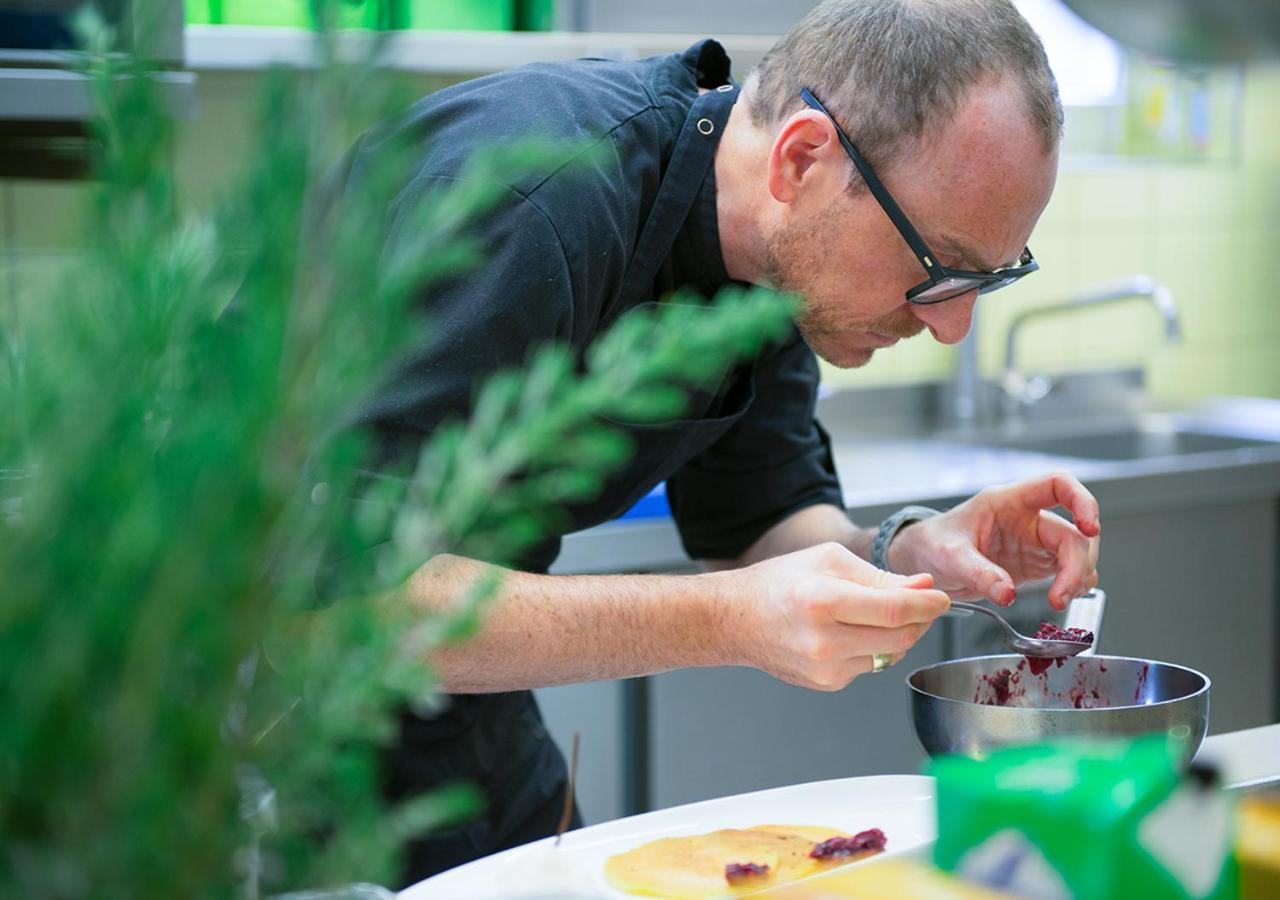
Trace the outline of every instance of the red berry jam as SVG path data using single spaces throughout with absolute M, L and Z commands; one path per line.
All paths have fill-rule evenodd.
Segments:
M 1044 673 L 1055 663 L 1060 667 L 1063 663 L 1063 658 L 1032 657 L 1028 657 L 1029 670 L 1034 675 L 1039 675 Z
M 729 884 L 734 885 L 767 876 L 770 868 L 767 864 L 762 865 L 748 862 L 749 863 L 730 863 L 725 866 L 725 876 Z
M 988 705 L 1004 706 L 1008 704 L 1018 678 L 1009 668 L 1002 668 L 989 675 L 980 675 L 978 688 L 975 693 L 974 702 L 978 702 Z M 986 699 L 980 699 L 984 693 L 982 689 L 984 684 L 988 689 Z
M 814 846 L 809 855 L 811 858 L 823 860 L 835 860 L 867 852 L 884 850 L 887 843 L 886 835 L 879 828 L 873 828 L 849 837 L 833 837 Z
M 1094 643 L 1094 634 L 1088 630 L 1077 628 L 1065 628 L 1043 621 L 1032 637 L 1037 639 L 1054 640 L 1063 640 Z M 1054 663 L 1059 667 L 1063 665 L 1064 658 L 1028 657 L 1029 669 L 1034 676 L 1044 673 Z

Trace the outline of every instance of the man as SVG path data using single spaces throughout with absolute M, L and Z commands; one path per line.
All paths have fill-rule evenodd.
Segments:
M 987 490 L 944 514 L 908 510 L 877 527 L 856 527 L 845 515 L 825 435 L 812 417 L 818 377 L 815 353 L 840 367 L 863 366 L 877 351 L 926 329 L 943 344 L 963 339 L 978 295 L 1036 268 L 1025 245 L 1054 185 L 1061 114 L 1055 84 L 1036 36 L 1006 0 L 834 0 L 817 8 L 775 46 L 739 90 L 721 46 L 705 40 L 679 55 L 627 63 L 593 60 L 522 68 L 449 88 L 422 101 L 406 126 L 425 136 L 420 172 L 394 203 L 389 240 L 406 240 L 398 213 L 434 186 L 459 177 L 467 154 L 478 145 L 541 132 L 597 151 L 510 180 L 507 200 L 479 226 L 488 251 L 483 267 L 426 296 L 435 340 L 402 365 L 392 385 L 367 407 L 363 420 L 394 453 L 410 454 L 441 420 L 468 414 L 474 385 L 550 340 L 583 349 L 621 314 L 685 284 L 708 296 L 732 281 L 796 290 L 805 300 L 793 334 L 729 375 L 717 390 L 694 394 L 686 419 L 659 425 L 614 423 L 634 440 L 635 456 L 593 502 L 570 509 L 574 529 L 607 521 L 664 479 L 686 550 L 709 570 L 697 576 L 554 577 L 543 574 L 557 553 L 558 539 L 546 542 L 506 579 L 479 636 L 433 660 L 454 701 L 434 719 L 407 717 L 388 785 L 396 796 L 456 779 L 481 784 L 490 804 L 483 818 L 450 835 L 415 844 L 409 874 L 414 879 L 552 832 L 563 801 L 565 765 L 544 730 L 529 688 L 711 665 L 751 665 L 793 684 L 833 691 L 900 658 L 948 606 L 948 595 L 1011 603 L 1018 583 L 1054 575 L 1049 602 L 1058 609 L 1094 584 L 1099 518 L 1096 502 L 1071 476 L 1055 475 Z M 454 557 L 433 560 L 412 580 L 412 596 L 426 608 L 447 607 L 487 564 Z M 1048 510 L 1069 509 L 1075 524 Z

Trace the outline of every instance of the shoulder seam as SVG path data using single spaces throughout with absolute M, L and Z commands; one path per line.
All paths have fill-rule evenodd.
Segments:
M 498 184 L 502 189 L 517 198 L 541 216 L 555 238 L 560 255 L 562 265 L 567 277 L 570 292 L 569 325 L 569 335 L 571 340 L 576 323 L 576 313 L 579 300 L 563 238 L 546 211 L 531 198 L 507 184 Z M 409 190 L 413 185 L 428 181 L 444 181 L 459 182 L 467 180 L 458 174 L 418 174 L 407 184 L 404 190 Z
M 527 191 L 523 193 L 513 187 L 512 191 L 526 198 L 526 199 L 571 164 L 612 136 L 615 132 L 628 124 L 641 115 L 661 109 L 650 93 L 650 103 L 615 124 L 588 145 L 584 146 L 547 174 Z
M 580 299 L 577 295 L 577 290 L 570 263 L 563 238 L 554 222 L 545 210 L 530 197 L 510 186 L 505 186 L 507 190 L 519 197 L 541 216 L 555 237 L 560 254 L 563 267 L 567 277 L 571 300 L 569 312 L 570 317 L 569 326 L 569 339 L 572 344 L 576 323 L 576 315 Z

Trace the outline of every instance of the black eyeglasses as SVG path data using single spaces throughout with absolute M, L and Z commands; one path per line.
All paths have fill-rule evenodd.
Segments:
M 832 122 L 843 147 L 873 195 L 917 257 L 928 277 L 905 293 L 907 301 L 914 304 L 927 305 L 942 302 L 971 292 L 988 293 L 1005 287 L 1039 268 L 1029 248 L 1024 248 L 1017 264 L 987 272 L 974 272 L 946 267 L 940 263 L 836 120 L 808 88 L 803 88 L 800 95 L 808 106 L 826 115 Z

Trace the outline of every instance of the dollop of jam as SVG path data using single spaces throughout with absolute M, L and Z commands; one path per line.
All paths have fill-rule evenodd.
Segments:
M 1078 628 L 1065 628 L 1043 621 L 1032 637 L 1037 639 L 1052 640 L 1061 640 L 1085 642 L 1091 645 L 1094 641 L 1094 634 L 1090 631 Z M 1062 667 L 1065 657 L 1052 658 L 1048 657 L 1027 657 L 1029 668 L 1033 675 L 1039 675 L 1046 671 L 1053 664 Z
M 730 863 L 725 866 L 725 876 L 729 884 L 739 884 L 750 880 L 767 876 L 770 868 L 768 864 L 749 863 Z
M 974 701 L 989 705 L 1003 706 L 1007 705 L 1013 693 L 1014 685 L 1018 680 L 1018 676 L 1008 668 L 1002 668 L 989 675 L 980 675 L 979 684 L 975 694 Z M 984 685 L 989 688 L 986 699 L 980 699 L 984 693 L 982 689 Z
M 879 828 L 873 828 L 848 837 L 833 837 L 814 846 L 809 855 L 812 858 L 822 860 L 840 859 L 869 851 L 883 851 L 887 843 L 886 835 Z

